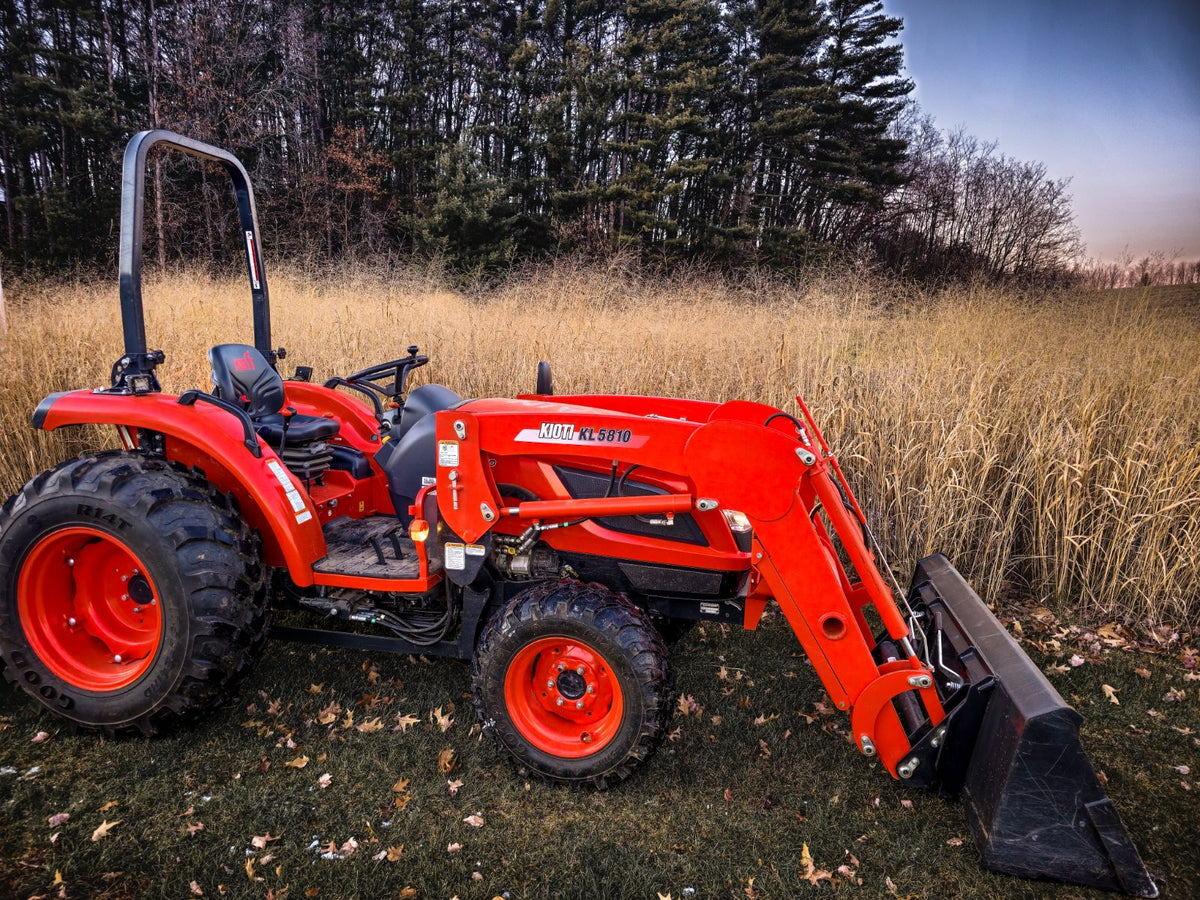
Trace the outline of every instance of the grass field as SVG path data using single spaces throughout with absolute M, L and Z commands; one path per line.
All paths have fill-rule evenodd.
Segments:
M 1084 743 L 1166 897 L 1200 894 L 1193 832 L 1200 784 L 1200 704 L 1192 630 L 1200 615 L 1200 294 L 1195 287 L 1039 298 L 981 288 L 926 294 L 849 275 L 796 287 L 767 282 L 649 281 L 627 271 L 557 268 L 476 295 L 454 292 L 415 274 L 388 282 L 361 271 L 307 281 L 287 272 L 272 279 L 276 341 L 321 378 L 397 355 L 414 341 L 434 358 L 425 374 L 472 397 L 530 390 L 537 358 L 552 360 L 558 389 L 755 398 L 786 406 L 793 391 L 803 390 L 839 451 L 899 571 L 928 549 L 946 550 L 1001 614 L 1020 618 L 1026 647 L 1085 718 Z M 529 782 L 473 732 L 465 665 L 273 644 L 238 701 L 190 732 L 152 740 L 74 737 L 15 694 L 0 696 L 0 899 L 35 895 L 79 897 L 189 896 L 192 881 L 205 897 L 673 897 L 772 898 L 827 893 L 874 897 L 1080 897 L 1088 892 L 1003 878 L 982 872 L 959 806 L 900 787 L 854 749 L 787 627 L 773 615 L 756 634 L 710 627 L 691 633 L 672 653 L 681 693 L 694 701 L 692 714 L 677 712 L 671 741 L 626 783 L 605 794 L 576 793 Z M 33 432 L 26 423 L 36 401 L 52 390 L 102 384 L 121 347 L 115 290 L 110 284 L 8 284 L 12 330 L 0 349 L 0 492 L 9 493 L 34 472 L 108 435 Z M 250 337 L 249 310 L 239 283 L 192 273 L 146 286 L 149 342 L 167 350 L 164 385 L 175 390 L 205 384 L 207 346 Z M 458 754 L 452 773 L 439 772 L 439 753 Z M 402 732 L 391 730 L 409 713 L 420 721 Z M 103 822 L 118 822 L 106 837 L 90 839 Z M 805 878 L 807 845 L 817 884 Z M 1132 652 L 1134 634 L 1152 653 Z M 455 720 L 444 732 L 434 712 Z

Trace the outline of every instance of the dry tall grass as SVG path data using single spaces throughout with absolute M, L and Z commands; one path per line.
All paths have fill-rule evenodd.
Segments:
M 398 355 L 416 341 L 434 360 L 422 373 L 469 396 L 507 395 L 532 388 L 536 360 L 551 359 L 560 390 L 754 398 L 790 409 L 794 392 L 803 391 L 836 447 L 898 570 L 936 548 L 946 551 L 988 599 L 1027 594 L 1050 603 L 1072 603 L 1078 618 L 1195 626 L 1200 620 L 1200 292 L 1191 287 L 1035 299 L 977 287 L 925 296 L 848 274 L 795 288 L 768 282 L 731 285 L 695 277 L 651 282 L 628 272 L 560 266 L 471 297 L 415 275 L 386 281 L 366 273 L 307 278 L 288 272 L 272 277 L 275 334 L 295 362 L 314 365 L 320 378 Z M 28 417 L 38 399 L 52 390 L 103 384 L 121 347 L 118 308 L 113 284 L 10 284 L 12 332 L 3 342 L 0 491 L 10 492 L 29 476 L 100 436 L 85 433 L 45 435 L 30 430 Z M 163 386 L 176 390 L 208 383 L 204 352 L 213 343 L 250 337 L 250 314 L 242 282 L 183 272 L 145 287 L 150 345 L 167 349 Z

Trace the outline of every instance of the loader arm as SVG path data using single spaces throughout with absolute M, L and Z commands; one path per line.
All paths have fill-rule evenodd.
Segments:
M 940 555 L 920 561 L 909 592 L 888 586 L 868 523 L 840 467 L 800 397 L 800 419 L 766 405 L 743 401 L 713 404 L 655 398 L 594 396 L 472 401 L 437 414 L 437 496 L 442 519 L 457 538 L 472 546 L 510 518 L 547 528 L 571 527 L 592 516 L 628 513 L 714 515 L 720 508 L 742 512 L 754 526 L 745 625 L 753 627 L 765 601 L 774 597 L 836 707 L 849 715 L 854 740 L 862 755 L 877 756 L 893 777 L 952 796 L 961 793 L 985 867 L 1156 897 L 1157 890 L 1113 806 L 1104 794 L 1078 740 L 1079 719 L 950 564 Z M 508 457 L 522 456 L 621 467 L 645 467 L 672 474 L 689 489 L 647 497 L 534 501 L 505 505 L 492 471 Z

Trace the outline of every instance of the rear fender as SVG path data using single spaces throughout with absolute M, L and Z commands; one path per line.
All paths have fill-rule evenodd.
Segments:
M 33 416 L 33 427 L 48 431 L 73 425 L 96 424 L 151 430 L 166 435 L 166 455 L 182 464 L 199 468 L 218 489 L 234 493 L 248 522 L 261 534 L 267 565 L 287 568 L 297 586 L 313 584 L 312 565 L 326 554 L 325 542 L 314 506 L 301 485 L 268 446 L 260 440 L 261 459 L 247 451 L 241 423 L 232 414 L 207 404 L 179 405 L 177 396 L 161 393 L 130 395 L 83 390 L 49 395 L 39 405 Z

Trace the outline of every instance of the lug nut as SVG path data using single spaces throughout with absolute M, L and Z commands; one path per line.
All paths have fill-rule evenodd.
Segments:
M 122 594 L 121 597 L 121 601 L 125 601 L 129 600 L 129 595 L 127 594 Z
M 587 687 L 587 693 L 591 694 L 595 692 L 595 685 L 593 684 L 588 684 Z
M 120 579 L 123 583 L 128 581 L 128 576 L 126 575 L 122 575 Z
M 560 673 L 561 672 L 565 670 L 565 666 L 564 663 L 560 662 L 557 665 L 557 669 Z
M 134 613 L 141 613 L 142 611 L 142 607 L 140 606 L 135 606 L 133 610 Z
M 559 697 L 556 702 L 557 706 L 561 706 L 560 707 L 564 705 L 564 701 L 562 697 Z
M 579 665 L 576 669 L 577 674 L 582 675 L 583 675 L 585 670 L 583 665 Z
M 575 705 L 577 709 L 582 709 L 583 705 L 583 701 L 582 700 L 578 700 Z
M 553 688 L 555 684 L 555 683 L 554 679 L 550 678 L 552 679 L 548 679 L 546 684 L 547 688 Z

